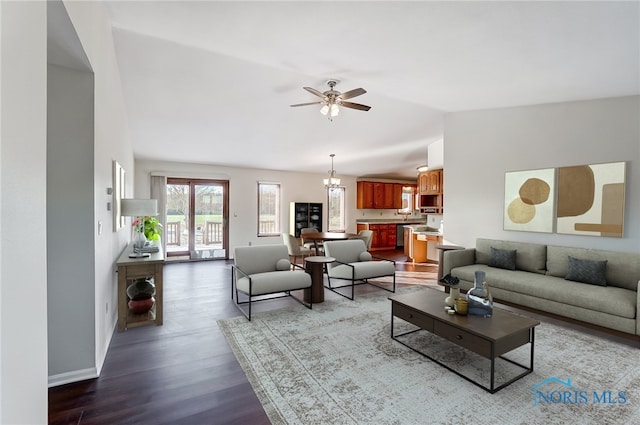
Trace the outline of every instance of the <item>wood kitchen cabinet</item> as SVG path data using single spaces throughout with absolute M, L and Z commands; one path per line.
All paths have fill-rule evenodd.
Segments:
M 430 262 L 438 262 L 438 254 L 436 248 L 442 241 L 442 236 L 419 234 L 414 234 L 413 247 L 412 251 L 413 255 L 412 260 L 417 263 Z
M 412 236 L 413 234 L 411 229 L 407 227 L 404 227 L 403 242 L 404 254 L 410 262 L 413 258 L 413 245 Z
M 442 176 L 443 174 L 441 169 L 436 170 L 430 170 L 426 172 L 420 173 L 418 179 L 418 186 L 419 192 L 421 195 L 442 194 Z
M 395 249 L 396 243 L 397 227 L 395 223 L 385 224 L 366 224 L 357 223 L 357 231 L 364 230 L 369 230 L 373 231 L 372 238 L 371 250 Z
M 393 208 L 396 209 L 402 209 L 403 207 L 403 188 L 406 186 L 410 186 L 414 187 L 411 185 L 405 185 L 397 183 L 393 185 L 393 194 L 394 204 Z M 415 189 L 414 192 L 412 193 L 415 193 Z
M 374 208 L 374 182 L 364 181 L 357 181 L 357 209 L 370 209 Z
M 418 189 L 419 193 L 418 200 L 418 207 L 422 213 L 443 213 L 443 178 L 444 174 L 442 169 L 438 169 L 420 173 L 418 179 Z
M 429 179 L 428 174 L 427 172 L 420 172 L 418 178 L 418 193 L 419 195 L 423 195 L 427 193 L 428 189 L 428 183 Z
M 357 181 L 357 209 L 398 209 L 402 208 L 402 185 L 397 183 L 376 182 L 366 181 Z

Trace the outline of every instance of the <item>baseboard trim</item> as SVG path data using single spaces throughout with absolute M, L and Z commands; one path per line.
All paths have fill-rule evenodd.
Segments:
M 75 371 L 67 372 L 55 375 L 48 376 L 48 387 L 50 388 L 70 383 L 77 382 L 90 379 L 94 379 L 99 376 L 98 372 L 96 368 L 89 368 Z

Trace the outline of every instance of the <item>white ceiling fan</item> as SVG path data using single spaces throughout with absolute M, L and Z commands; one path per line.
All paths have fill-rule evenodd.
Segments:
M 367 111 L 372 107 L 365 105 L 346 101 L 346 100 L 366 93 L 366 90 L 359 88 L 342 93 L 334 89 L 339 81 L 335 80 L 329 80 L 327 83 L 329 90 L 322 92 L 310 87 L 302 87 L 307 91 L 321 98 L 321 101 L 290 105 L 291 107 L 295 107 L 321 104 L 322 106 L 320 110 L 321 113 L 328 116 L 329 120 L 338 115 L 340 107 L 344 107 L 358 110 Z

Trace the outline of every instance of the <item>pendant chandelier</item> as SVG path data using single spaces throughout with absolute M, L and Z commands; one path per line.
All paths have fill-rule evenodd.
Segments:
M 336 175 L 334 168 L 334 160 L 335 154 L 330 154 L 331 160 L 331 170 L 327 172 L 331 175 L 329 176 L 331 177 L 323 179 L 323 184 L 324 182 L 325 189 L 336 188 L 340 187 L 340 178 L 337 178 Z

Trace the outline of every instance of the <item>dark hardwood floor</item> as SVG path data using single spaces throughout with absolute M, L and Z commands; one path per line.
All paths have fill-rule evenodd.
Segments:
M 57 425 L 122 424 L 270 424 L 262 407 L 215 321 L 241 315 L 230 299 L 230 262 L 218 261 L 166 264 L 164 270 L 164 326 L 145 326 L 114 334 L 100 378 L 49 389 L 49 423 Z M 254 312 L 301 305 L 290 298 L 256 303 Z M 400 251 L 376 253 L 400 260 L 406 259 Z M 360 293 L 374 289 L 364 285 L 357 288 Z M 416 269 L 411 265 L 398 264 L 398 269 Z M 339 297 L 327 291 L 326 300 Z
M 114 334 L 101 375 L 98 379 L 56 387 L 49 390 L 49 424 L 57 425 L 122 424 L 177 424 L 184 425 L 231 424 L 246 424 L 257 425 L 270 423 L 250 384 L 215 321 L 241 315 L 230 299 L 230 262 L 218 261 L 166 264 L 164 271 L 164 325 L 140 327 Z M 254 312 L 301 305 L 290 298 L 257 303 Z M 638 346 L 638 341 L 603 331 L 588 329 L 605 337 Z M 379 252 L 375 254 L 400 261 L 407 260 L 400 250 Z M 398 270 L 433 270 L 433 266 L 398 263 Z M 586 329 L 579 325 L 528 312 L 527 314 L 576 328 Z M 357 286 L 357 293 L 380 290 L 369 285 Z M 325 299 L 336 299 L 338 295 L 325 291 Z

